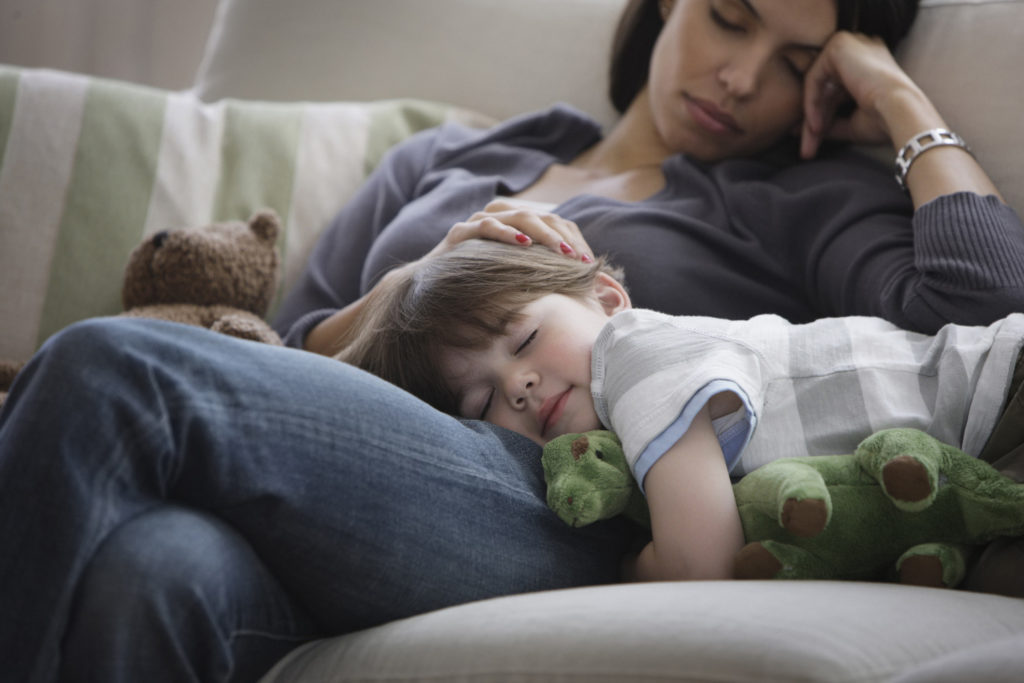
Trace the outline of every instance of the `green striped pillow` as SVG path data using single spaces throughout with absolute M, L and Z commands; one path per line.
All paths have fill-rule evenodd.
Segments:
M 205 224 L 216 220 L 241 219 L 263 206 L 277 210 L 284 224 L 279 244 L 283 259 L 280 295 L 297 277 L 317 235 L 361 183 L 387 148 L 418 130 L 453 119 L 479 126 L 491 121 L 464 109 L 420 100 L 394 100 L 360 103 L 273 103 L 228 100 L 207 105 L 188 92 L 172 92 L 63 72 L 0 66 L 0 358 L 25 359 L 51 334 L 77 319 L 119 312 L 123 268 L 130 251 L 145 235 L 161 229 Z

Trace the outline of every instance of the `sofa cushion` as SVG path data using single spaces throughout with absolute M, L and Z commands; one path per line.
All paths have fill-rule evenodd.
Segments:
M 123 268 L 130 250 L 148 233 L 167 228 L 202 225 L 215 220 L 243 219 L 262 206 L 274 208 L 283 219 L 281 291 L 296 278 L 319 231 L 357 188 L 387 148 L 417 130 L 451 119 L 483 124 L 491 121 L 451 106 L 416 100 L 327 103 L 276 103 L 236 100 L 205 104 L 190 93 L 166 91 L 62 72 L 0 66 L 0 292 L 0 358 L 26 359 L 47 336 L 79 318 L 120 312 Z
M 1024 611 L 1020 599 L 950 590 L 852 582 L 814 581 L 734 581 L 630 584 L 564 590 L 500 598 L 454 607 L 303 646 L 286 657 L 263 679 L 263 683 L 374 681 L 433 683 L 439 681 L 535 683 L 669 681 L 827 681 L 831 683 L 889 681 L 903 674 L 918 682 L 935 669 L 929 666 L 942 660 L 965 676 L 975 662 L 977 675 L 966 675 L 963 681 L 1009 681 L 1020 672 Z

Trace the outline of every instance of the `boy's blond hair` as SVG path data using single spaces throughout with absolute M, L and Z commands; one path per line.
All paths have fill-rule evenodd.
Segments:
M 469 240 L 446 252 L 425 259 L 414 267 L 385 277 L 366 297 L 337 358 L 371 372 L 421 398 L 438 409 L 451 414 L 458 414 L 457 397 L 445 383 L 438 364 L 441 352 L 445 348 L 482 349 L 516 320 L 522 307 L 550 293 L 582 298 L 593 295 L 596 276 L 601 271 L 621 280 L 621 271 L 611 268 L 601 256 L 589 264 L 560 255 L 542 246 L 520 247 L 487 240 Z

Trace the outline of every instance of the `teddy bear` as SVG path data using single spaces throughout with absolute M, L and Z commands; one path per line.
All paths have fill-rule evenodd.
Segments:
M 279 262 L 276 242 L 280 229 L 279 219 L 273 211 L 266 210 L 255 213 L 248 221 L 228 221 L 201 227 L 158 232 L 138 245 L 130 254 L 125 270 L 122 296 L 124 315 L 167 320 L 195 325 L 240 338 L 281 345 L 281 339 L 264 318 L 276 288 Z
M 123 315 L 159 319 L 196 325 L 240 338 L 281 346 L 282 340 L 264 319 L 277 285 L 279 258 L 276 242 L 280 229 L 279 217 L 272 210 L 262 210 L 252 215 L 248 221 L 225 221 L 204 226 L 160 231 L 144 240 L 130 253 L 125 269 L 122 289 Z M 24 363 L 0 360 L 0 405 L 4 400 L 15 376 Z
M 780 459 L 754 470 L 732 485 L 746 541 L 734 560 L 735 578 L 893 580 L 915 585 L 954 587 L 964 578 L 969 551 L 1000 536 L 1024 536 L 1024 488 L 985 463 L 916 429 L 886 429 L 863 440 L 853 454 Z M 650 523 L 645 501 L 629 470 L 618 439 L 610 432 L 600 431 L 564 435 L 546 444 L 541 459 L 548 487 L 547 502 L 563 521 L 575 527 L 622 514 L 646 526 Z

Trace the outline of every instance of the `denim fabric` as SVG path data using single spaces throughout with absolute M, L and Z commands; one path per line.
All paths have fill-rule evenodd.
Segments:
M 120 525 L 102 543 L 79 583 L 64 641 L 60 682 L 88 681 L 98 683 L 141 681 L 234 681 L 242 683 L 255 681 L 291 649 L 319 634 L 311 619 L 298 608 L 240 535 L 223 522 L 206 513 L 162 504 Z
M 199 520 L 218 519 L 235 531 L 215 544 L 232 557 L 221 562 L 225 572 L 244 576 L 240 582 L 220 581 L 220 590 L 238 593 L 209 602 L 206 651 L 189 663 L 200 681 L 225 680 L 225 672 L 249 670 L 249 662 L 222 660 L 248 656 L 224 641 L 245 628 L 248 617 L 230 606 L 260 601 L 267 612 L 280 611 L 281 637 L 294 637 L 306 613 L 322 634 L 340 633 L 453 604 L 505 594 L 615 581 L 620 557 L 633 540 L 634 528 L 619 520 L 578 530 L 568 528 L 546 507 L 538 447 L 522 437 L 484 423 L 457 421 L 366 373 L 315 354 L 238 340 L 197 328 L 155 321 L 113 318 L 78 323 L 50 339 L 18 378 L 0 416 L 0 640 L 5 680 L 48 681 L 58 675 L 62 642 L 71 623 L 64 671 L 86 669 L 76 642 L 81 611 L 93 609 L 96 567 L 127 578 L 154 553 L 162 554 L 169 571 L 151 572 L 165 596 L 185 593 L 180 583 L 195 575 L 171 550 L 177 534 L 141 533 L 136 525 L 165 524 L 165 509 L 203 511 L 183 526 L 195 529 Z M 250 550 L 276 581 L 263 581 L 257 565 L 238 568 Z M 173 638 L 185 643 L 189 629 L 163 619 Z M 118 665 L 116 652 L 92 651 L 88 657 Z M 135 680 L 159 680 L 163 660 L 154 672 L 135 672 Z M 259 608 L 251 629 L 266 631 L 265 615 Z M 274 585 L 272 598 L 261 597 L 260 583 Z M 204 525 L 203 534 L 216 534 L 220 523 Z M 219 588 L 200 578 L 208 595 Z

